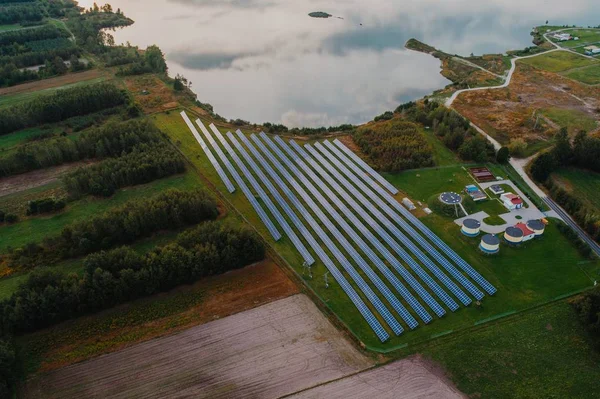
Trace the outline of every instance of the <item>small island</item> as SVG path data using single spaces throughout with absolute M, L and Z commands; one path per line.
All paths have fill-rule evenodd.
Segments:
M 310 17 L 317 18 L 328 18 L 332 17 L 332 15 L 324 12 L 318 11 L 320 12 L 312 12 L 308 14 Z

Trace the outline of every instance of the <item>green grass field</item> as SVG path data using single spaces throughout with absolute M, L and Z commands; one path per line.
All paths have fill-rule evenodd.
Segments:
M 600 174 L 580 169 L 572 168 L 565 168 L 555 172 L 552 176 L 567 190 L 576 193 L 578 198 L 582 200 L 594 209 L 600 211 Z
M 598 122 L 587 114 L 581 111 L 569 109 L 553 108 L 547 108 L 542 110 L 543 115 L 562 127 L 567 127 L 570 133 L 575 133 L 581 130 L 584 130 L 590 132 L 595 130 L 598 126 Z M 596 67 L 600 70 L 600 64 Z
M 0 107 L 13 105 L 27 101 L 31 100 L 41 95 L 48 95 L 60 90 L 80 86 L 85 86 L 101 82 L 107 80 L 105 76 L 91 79 L 73 83 L 61 86 L 49 88 L 41 90 L 22 93 L 11 95 L 4 95 L 0 96 Z
M 497 399 L 512 398 L 589 398 L 600 390 L 600 356 L 568 303 L 561 301 L 550 305 L 520 314 L 466 334 L 445 337 L 418 351 L 427 357 L 439 362 L 461 391 L 469 397 Z
M 555 51 L 550 53 L 540 55 L 536 57 L 525 59 L 518 61 L 528 64 L 537 68 L 553 72 L 561 72 L 576 68 L 588 66 L 598 62 L 566 51 Z
M 191 171 L 184 174 L 159 180 L 147 184 L 127 188 L 119 191 L 109 199 L 102 199 L 91 197 L 87 197 L 74 203 L 70 203 L 64 211 L 50 216 L 40 216 L 27 219 L 12 225 L 0 225 L 0 235 L 2 239 L 0 243 L 0 252 L 6 252 L 9 247 L 17 248 L 30 242 L 38 242 L 45 238 L 60 234 L 61 229 L 72 222 L 94 216 L 109 209 L 119 206 L 129 200 L 137 198 L 145 198 L 171 188 L 176 188 L 186 190 L 191 190 L 202 186 L 202 183 L 197 175 Z M 0 198 L 0 207 L 2 202 Z
M 4 32 L 7 31 L 20 29 L 22 28 L 20 24 L 9 24 L 5 25 L 0 25 L 0 32 Z
M 571 70 L 563 75 L 567 77 L 578 81 L 586 84 L 593 85 L 600 84 L 600 65 L 593 65 L 587 67 Z
M 436 166 L 442 166 L 455 165 L 463 162 L 458 158 L 456 154 L 447 148 L 438 137 L 435 136 L 434 132 L 429 129 L 423 129 L 424 136 L 425 136 L 428 142 L 433 148 L 433 157 Z
M 24 143 L 31 138 L 39 135 L 48 131 L 52 132 L 55 130 L 43 130 L 37 127 L 22 130 L 11 134 L 5 135 L 0 136 L 0 156 L 4 156 L 13 148 Z
M 590 29 L 582 28 L 580 29 L 576 29 L 566 30 L 565 33 L 570 33 L 574 37 L 578 37 L 580 40 L 567 41 L 558 43 L 561 47 L 570 48 L 581 46 L 597 42 L 600 42 L 600 29 Z

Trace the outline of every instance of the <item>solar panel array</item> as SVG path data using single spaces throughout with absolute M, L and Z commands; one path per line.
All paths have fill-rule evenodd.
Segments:
M 497 290 L 408 211 L 401 207 L 390 193 L 397 194 L 396 189 L 339 141 L 300 145 L 292 140 L 288 143 L 276 136 L 274 140 L 265 134 L 246 136 L 240 131 L 224 135 L 211 123 L 209 132 L 200 120 L 196 122 L 218 158 L 218 161 L 183 111 L 182 117 L 230 193 L 235 191 L 226 170 L 251 204 L 276 242 L 280 239 L 279 227 L 300 254 L 306 266 L 319 266 L 318 259 L 382 342 L 388 340 L 391 333 L 401 335 L 407 327 L 414 330 L 421 322 L 426 324 L 434 321 L 432 316 L 443 317 L 447 310 L 453 311 L 483 297 L 483 293 L 469 278 L 491 295 Z

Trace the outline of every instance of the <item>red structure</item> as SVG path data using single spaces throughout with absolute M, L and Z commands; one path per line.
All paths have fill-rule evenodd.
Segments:
M 473 168 L 469 168 L 470 172 L 478 182 L 487 182 L 496 180 L 495 177 L 490 170 L 486 167 L 475 167 Z

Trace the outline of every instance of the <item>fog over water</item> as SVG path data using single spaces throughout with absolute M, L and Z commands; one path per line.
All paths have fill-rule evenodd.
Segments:
M 191 81 L 200 101 L 212 103 L 216 112 L 227 118 L 240 118 L 256 122 L 272 121 L 292 126 L 316 126 L 366 122 L 383 111 L 395 108 L 399 103 L 418 98 L 450 83 L 439 74 L 439 62 L 432 57 L 404 49 L 405 41 L 413 37 L 446 51 L 463 55 L 502 52 L 531 45 L 530 29 L 548 20 L 553 24 L 600 25 L 600 9 L 596 0 L 572 0 L 568 2 L 556 0 L 406 0 L 402 1 L 364 0 L 327 1 L 312 0 L 114 0 L 109 3 L 136 21 L 133 26 L 114 32 L 116 43 L 130 42 L 141 47 L 156 43 L 165 52 L 171 75 L 181 73 Z M 311 18 L 307 14 L 313 11 L 324 11 L 344 19 Z M 79 3 L 88 8 L 94 2 L 86 0 Z

